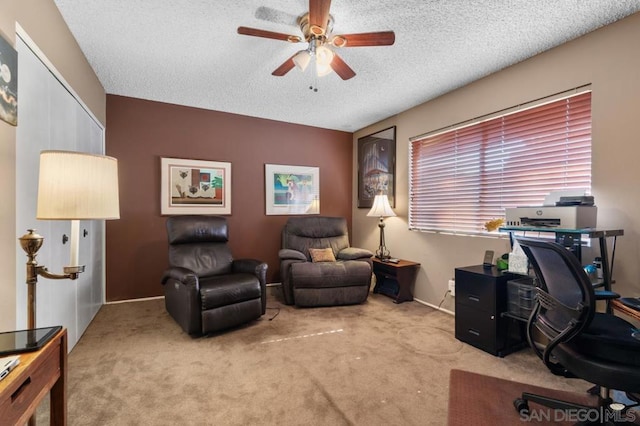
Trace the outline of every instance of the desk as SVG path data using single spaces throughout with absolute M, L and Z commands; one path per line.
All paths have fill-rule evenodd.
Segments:
M 613 309 L 618 311 L 634 319 L 635 320 L 640 321 L 640 311 L 636 310 L 624 305 L 619 300 L 614 299 L 610 303 Z
M 602 269 L 603 279 L 600 285 L 607 291 L 611 291 L 612 279 L 612 272 L 615 255 L 615 245 L 618 236 L 624 235 L 623 229 L 601 229 L 595 228 L 573 229 L 564 229 L 545 227 L 508 227 L 500 227 L 498 231 L 508 232 L 512 241 L 514 232 L 521 232 L 524 236 L 527 232 L 540 233 L 555 233 L 555 241 L 570 249 L 575 254 L 579 261 L 582 261 L 581 256 L 581 236 L 584 235 L 592 239 L 598 239 L 599 243 L 600 255 L 602 259 Z M 607 238 L 613 238 L 612 250 L 611 257 L 609 257 L 607 245 Z
M 415 283 L 417 273 L 420 267 L 419 263 L 400 259 L 398 263 L 384 262 L 377 258 L 372 258 L 373 268 L 373 272 L 376 278 L 376 284 L 374 288 L 374 293 L 383 293 L 393 298 L 395 303 L 400 303 L 413 300 L 412 289 Z
M 67 362 L 67 331 L 63 328 L 40 350 L 20 354 L 20 363 L 4 380 L 0 381 L 0 418 L 3 424 L 24 424 L 30 419 L 45 396 L 50 392 L 50 425 L 63 426 L 67 424 L 66 390 Z

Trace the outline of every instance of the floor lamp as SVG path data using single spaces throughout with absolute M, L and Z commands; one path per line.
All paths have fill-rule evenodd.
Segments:
M 380 232 L 380 240 L 379 247 L 376 252 L 376 257 L 384 261 L 390 259 L 390 251 L 385 247 L 384 227 L 385 229 L 384 217 L 395 217 L 396 215 L 392 209 L 389 202 L 387 194 L 379 194 L 375 196 L 371 210 L 367 214 L 367 216 L 374 217 L 380 217 L 378 225 Z
M 70 265 L 63 268 L 63 274 L 50 273 L 44 265 L 38 265 L 36 258 L 38 251 L 43 244 L 44 238 L 31 229 L 19 239 L 20 243 L 28 258 L 26 266 L 26 283 L 28 287 L 28 298 L 27 302 L 28 320 L 27 328 L 31 329 L 36 328 L 36 287 L 38 275 L 51 279 L 67 279 L 76 280 L 86 267 L 78 263 L 79 237 L 79 221 L 95 219 L 119 219 L 119 203 L 117 169 L 117 160 L 111 157 L 71 151 L 42 151 L 40 155 L 40 163 L 37 208 L 37 219 L 50 220 L 71 220 L 70 257 Z

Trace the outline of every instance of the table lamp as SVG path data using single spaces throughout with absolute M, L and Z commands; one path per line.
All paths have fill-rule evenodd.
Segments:
M 389 202 L 387 194 L 379 194 L 375 196 L 372 207 L 366 216 L 379 217 L 379 221 L 378 226 L 380 230 L 380 242 L 379 247 L 376 252 L 376 257 L 382 260 L 386 260 L 390 258 L 390 251 L 385 247 L 384 227 L 385 229 L 384 217 L 395 217 L 396 215 L 392 209 Z
M 111 157 L 71 151 L 42 151 L 40 155 L 40 167 L 36 218 L 47 220 L 71 220 L 70 257 L 70 265 L 63 268 L 63 274 L 50 273 L 47 268 L 37 263 L 36 256 L 45 238 L 35 233 L 35 229 L 29 229 L 27 233 L 18 239 L 27 256 L 26 282 L 28 286 L 28 329 L 36 328 L 36 287 L 38 275 L 51 279 L 76 279 L 85 269 L 85 265 L 79 265 L 78 258 L 80 220 L 103 219 L 119 219 L 119 204 L 117 166 L 117 160 Z
M 312 200 L 307 209 L 304 214 L 319 214 L 320 212 L 320 204 L 318 196 L 314 196 L 313 200 Z

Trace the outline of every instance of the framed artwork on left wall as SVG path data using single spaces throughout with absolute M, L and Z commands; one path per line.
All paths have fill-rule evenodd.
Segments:
M 12 125 L 17 126 L 17 111 L 18 105 L 17 82 L 18 75 L 17 70 L 17 51 L 0 35 L 0 119 Z
M 161 162 L 161 215 L 199 214 L 209 214 L 226 215 L 231 214 L 231 163 L 214 161 L 181 159 L 162 157 Z

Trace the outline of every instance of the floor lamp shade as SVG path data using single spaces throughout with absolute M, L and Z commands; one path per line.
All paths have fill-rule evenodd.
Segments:
M 40 157 L 40 166 L 37 207 L 37 219 L 58 220 L 116 219 L 120 218 L 119 209 L 118 180 L 117 160 L 111 157 L 78 152 L 62 151 L 42 151 Z
M 119 205 L 117 160 L 111 157 L 71 151 L 42 151 L 40 157 L 39 180 L 36 218 L 47 220 L 71 220 L 70 265 L 64 267 L 64 274 L 53 273 L 35 260 L 44 238 L 35 233 L 35 229 L 29 229 L 28 233 L 19 238 L 21 246 L 27 255 L 26 282 L 28 286 L 27 304 L 28 310 L 28 328 L 33 329 L 36 325 L 36 291 L 37 277 L 42 276 L 49 279 L 76 279 L 84 270 L 84 266 L 78 263 L 80 220 L 105 219 L 119 219 Z

